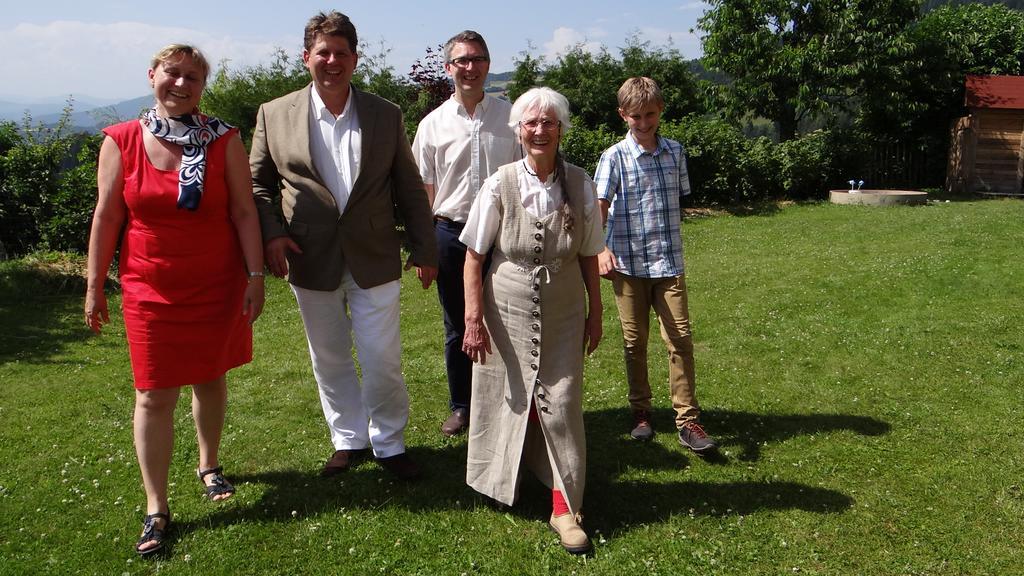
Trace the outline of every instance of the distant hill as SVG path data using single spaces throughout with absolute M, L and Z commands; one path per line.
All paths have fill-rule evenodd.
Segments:
M 153 96 L 149 95 L 107 105 L 86 101 L 72 100 L 72 112 L 69 123 L 71 131 L 93 133 L 116 122 L 138 117 L 142 109 L 152 106 Z M 27 110 L 33 124 L 40 123 L 47 126 L 53 126 L 60 120 L 67 102 L 47 101 L 34 102 L 30 104 L 0 100 L 0 121 L 12 121 L 19 124 L 23 121 Z
M 497 73 L 488 72 L 488 82 L 507 82 L 511 80 L 514 74 L 514 71 L 507 72 Z
M 39 120 L 42 116 L 59 115 L 68 103 L 68 97 L 55 97 L 35 99 L 29 102 L 22 98 L 0 95 L 0 121 L 9 121 L 20 122 L 24 119 L 26 112 L 35 120 Z M 89 110 L 109 105 L 117 101 L 110 99 L 96 98 L 88 96 L 78 97 L 78 96 L 71 97 L 74 110 Z
M 91 133 L 96 132 L 105 127 L 121 121 L 139 117 L 140 111 L 153 105 L 153 95 L 147 95 L 107 106 L 92 107 L 88 109 L 72 112 L 70 123 L 74 129 Z M 60 118 L 61 112 L 50 113 L 33 118 L 48 125 L 55 124 Z

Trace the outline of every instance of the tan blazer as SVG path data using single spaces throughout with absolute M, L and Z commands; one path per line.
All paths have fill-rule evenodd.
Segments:
M 339 217 L 335 199 L 313 166 L 310 148 L 310 85 L 260 106 L 253 138 L 250 160 L 255 200 L 259 212 L 264 242 L 287 234 L 301 247 L 302 254 L 288 253 L 289 282 L 302 288 L 327 291 L 339 288 L 346 266 L 361 289 L 369 288 L 401 278 L 401 238 L 396 227 L 395 208 L 402 219 L 413 263 L 437 267 L 437 251 L 430 206 L 407 139 L 400 109 L 389 101 L 353 88 L 352 95 L 359 119 L 362 141 L 360 170 L 352 188 L 344 213 Z

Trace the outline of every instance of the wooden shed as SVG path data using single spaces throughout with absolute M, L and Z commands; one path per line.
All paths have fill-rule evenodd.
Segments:
M 969 192 L 999 195 L 1023 195 L 1022 186 L 1024 179 L 1024 76 L 967 76 L 965 90 L 965 106 L 970 113 L 955 122 L 952 131 L 946 186 L 951 192 Z

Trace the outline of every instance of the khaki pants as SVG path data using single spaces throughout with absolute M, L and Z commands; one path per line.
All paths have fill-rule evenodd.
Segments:
M 629 389 L 629 401 L 632 409 L 650 411 L 652 394 L 648 376 L 647 347 L 650 323 L 650 311 L 653 307 L 660 323 L 661 335 L 668 349 L 669 363 L 669 386 L 678 429 L 688 422 L 699 420 L 700 409 L 695 397 L 693 343 L 688 310 L 685 276 L 649 279 L 631 276 L 617 272 L 612 280 L 623 336 L 625 366 Z

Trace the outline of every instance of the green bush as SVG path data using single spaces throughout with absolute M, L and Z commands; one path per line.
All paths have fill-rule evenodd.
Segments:
M 830 147 L 830 133 L 825 130 L 817 130 L 802 135 L 795 139 L 779 143 L 775 147 L 779 171 L 785 196 L 791 199 L 800 200 L 825 197 L 829 186 L 829 181 L 833 174 L 833 160 Z
M 695 116 L 691 116 L 681 122 L 662 122 L 659 134 L 682 143 L 686 151 L 692 195 L 690 201 L 695 204 L 722 205 L 786 198 L 798 200 L 825 198 L 829 189 L 844 186 L 851 175 L 866 174 L 869 167 L 864 137 L 853 131 L 817 130 L 778 145 L 766 137 L 747 138 L 740 127 L 724 119 Z M 593 173 L 601 153 L 623 137 L 603 127 L 592 129 L 576 124 L 563 140 L 563 151 L 569 161 Z
M 87 248 L 88 226 L 96 196 L 96 161 L 101 137 L 65 132 L 72 108 L 68 105 L 59 123 L 52 127 L 34 123 L 27 117 L 20 127 L 12 123 L 0 124 L 0 257 L 18 256 L 40 249 L 83 251 Z
M 102 136 L 83 136 L 80 141 L 75 165 L 59 174 L 57 185 L 47 210 L 47 217 L 39 223 L 42 243 L 46 248 L 56 251 L 86 253 L 88 246 L 88 239 L 92 216 L 97 196 L 96 165 Z
M 567 161 L 582 168 L 593 176 L 596 166 L 602 152 L 622 139 L 623 135 L 614 133 L 603 125 L 594 130 L 582 125 L 578 118 L 574 118 L 572 127 L 565 136 L 561 144 L 561 150 Z
M 678 141 L 686 148 L 688 169 L 692 193 L 691 202 L 699 204 L 727 204 L 751 201 L 777 195 L 779 191 L 769 186 L 774 160 L 770 151 L 771 145 L 767 138 L 747 139 L 738 127 L 722 119 L 691 116 L 682 121 L 663 123 L 661 127 L 661 135 Z

